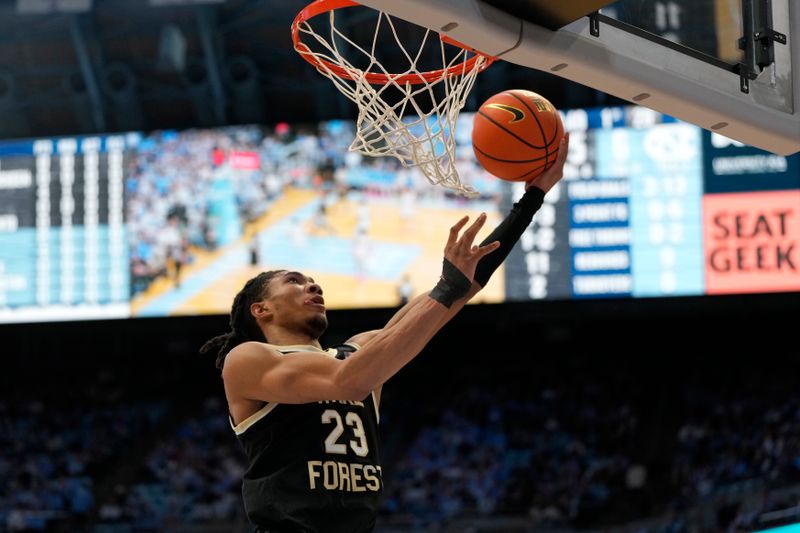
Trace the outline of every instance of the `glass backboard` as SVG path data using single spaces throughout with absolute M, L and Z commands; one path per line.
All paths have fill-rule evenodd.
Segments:
M 365 5 L 443 33 L 460 42 L 510 62 L 548 72 L 697 125 L 743 143 L 785 156 L 800 150 L 800 39 L 792 39 L 800 27 L 800 2 L 789 0 L 624 0 L 609 2 L 596 13 L 580 18 L 554 31 L 537 24 L 537 7 L 557 4 L 558 0 L 520 0 L 511 3 L 500 0 L 362 0 Z M 491 76 L 491 68 L 481 75 Z
M 601 13 L 614 19 L 689 48 L 731 64 L 736 64 L 744 60 L 743 52 L 738 45 L 739 38 L 743 36 L 742 11 L 742 0 L 667 0 L 663 1 L 641 0 L 621 0 L 601 9 Z

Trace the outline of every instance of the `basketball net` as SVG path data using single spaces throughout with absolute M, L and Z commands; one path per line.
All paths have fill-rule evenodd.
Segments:
M 372 44 L 369 48 L 358 45 L 335 27 L 336 9 L 360 5 L 350 0 L 316 0 L 299 13 L 292 26 L 294 49 L 322 74 L 331 80 L 339 91 L 358 106 L 357 133 L 348 150 L 374 157 L 395 156 L 404 167 L 417 167 L 432 184 L 444 186 L 468 197 L 478 196 L 477 190 L 461 182 L 456 167 L 455 127 L 457 119 L 478 74 L 492 63 L 493 59 L 427 29 L 418 48 L 407 47 L 398 36 L 397 23 L 391 16 L 379 11 Z M 389 73 L 376 56 L 376 49 L 381 31 L 389 31 L 408 65 L 401 73 Z M 437 40 L 443 67 L 439 70 L 421 71 L 417 65 L 427 45 L 426 57 Z M 328 13 L 329 35 L 317 33 L 307 20 L 324 13 Z M 340 50 L 340 42 L 346 42 L 349 61 Z M 366 64 L 365 69 L 354 66 L 355 61 Z M 309 44 L 317 45 L 313 51 Z M 385 98 L 391 96 L 391 103 Z

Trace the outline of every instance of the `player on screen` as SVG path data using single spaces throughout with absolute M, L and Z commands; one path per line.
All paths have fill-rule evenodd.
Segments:
M 543 202 L 544 195 L 561 179 L 569 142 L 566 138 L 553 167 L 526 185 L 526 191 L 502 223 L 478 246 L 472 243 L 485 221 L 484 213 L 467 228 L 468 216 L 453 225 L 444 249 L 443 271 L 436 287 L 405 304 L 382 329 L 357 334 L 341 345 L 323 349 L 318 339 L 328 326 L 322 286 L 302 273 L 283 270 L 265 271 L 247 282 L 234 299 L 230 319 L 231 332 L 209 340 L 200 350 L 217 352 L 216 366 L 221 369 L 232 427 L 245 452 L 248 463 L 242 489 L 246 513 L 257 531 L 349 533 L 373 530 L 383 486 L 378 437 L 378 408 L 383 384 L 418 354 L 427 343 L 488 281 L 516 243 Z

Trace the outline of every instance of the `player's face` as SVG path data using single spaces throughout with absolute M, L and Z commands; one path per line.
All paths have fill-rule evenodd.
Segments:
M 327 327 L 326 311 L 322 288 L 311 278 L 306 276 L 299 272 L 287 271 L 270 280 L 268 300 L 272 309 L 275 323 L 288 327 L 294 327 L 303 329 L 314 337 L 318 337 Z

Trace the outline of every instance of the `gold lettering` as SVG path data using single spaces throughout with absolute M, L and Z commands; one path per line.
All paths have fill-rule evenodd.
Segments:
M 338 463 L 339 477 L 339 489 L 342 490 L 351 491 L 350 484 L 350 474 L 347 463 Z
M 323 465 L 323 484 L 325 488 L 329 490 L 335 490 L 338 486 L 338 472 L 337 463 L 334 461 L 326 461 Z
M 364 470 L 365 465 L 364 465 L 357 463 L 350 463 L 350 473 L 352 481 L 352 492 L 363 492 L 367 490 L 366 487 L 359 485 L 359 482 L 362 478 L 362 474 Z M 366 465 L 367 467 L 371 465 Z
M 366 487 L 369 490 L 374 491 L 378 491 L 380 488 L 380 479 L 374 475 L 376 467 L 372 465 L 364 465 L 364 477 L 367 482 Z M 377 467 L 378 469 L 381 467 Z
M 320 477 L 320 474 L 314 469 L 322 465 L 322 461 L 308 461 L 308 468 L 310 489 L 315 489 L 316 485 L 315 478 Z
M 377 465 L 331 461 L 307 460 L 309 486 L 310 490 L 321 489 L 354 492 L 379 491 L 382 485 L 381 474 L 381 466 Z
M 324 400 L 322 401 L 318 401 L 318 404 L 333 404 L 348 405 L 355 406 L 364 407 L 364 403 L 362 401 L 340 400 Z

